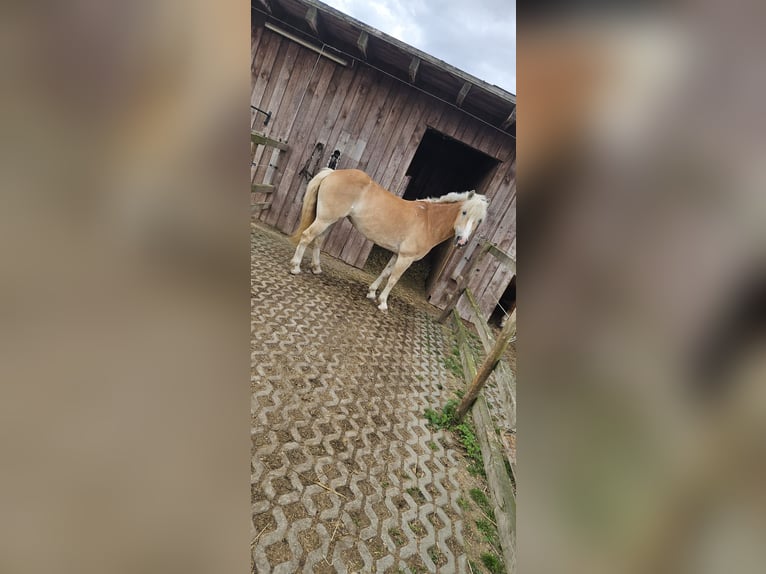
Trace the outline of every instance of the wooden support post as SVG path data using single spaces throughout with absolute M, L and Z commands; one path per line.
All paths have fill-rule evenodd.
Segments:
M 410 83 L 415 83 L 421 60 L 417 57 L 413 57 L 410 63 L 408 71 Z
M 465 98 L 469 92 L 472 86 L 471 82 L 466 81 L 461 88 L 456 98 L 456 106 L 461 107 L 463 103 Z
M 515 321 L 513 316 L 503 328 L 492 349 L 487 355 L 471 383 L 455 413 L 456 422 L 460 422 L 473 404 L 484 385 L 505 351 L 512 337 L 515 330 Z
M 305 19 L 313 33 L 319 37 L 318 11 L 316 7 L 310 6 L 307 11 L 305 15 Z
M 359 50 L 366 60 L 368 56 L 367 53 L 367 49 L 369 41 L 369 34 L 365 31 L 361 31 L 358 38 L 357 42 L 357 46 Z
M 516 121 L 516 108 L 515 106 L 513 110 L 506 119 L 501 125 L 501 129 L 505 130 L 509 129 L 512 124 Z

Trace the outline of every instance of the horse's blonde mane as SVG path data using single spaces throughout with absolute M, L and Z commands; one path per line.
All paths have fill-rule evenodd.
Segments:
M 445 195 L 439 197 L 433 198 L 427 198 L 420 200 L 422 201 L 434 203 L 452 203 L 467 200 L 469 195 L 475 192 L 469 191 L 463 192 L 451 192 Z
M 440 197 L 423 199 L 422 201 L 433 203 L 451 203 L 464 202 L 464 209 L 470 212 L 470 216 L 480 219 L 485 217 L 489 201 L 485 196 L 477 194 L 473 191 L 467 191 L 465 192 L 452 192 Z

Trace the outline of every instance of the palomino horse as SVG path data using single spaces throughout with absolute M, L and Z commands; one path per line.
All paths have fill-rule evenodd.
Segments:
M 378 185 L 365 172 L 358 170 L 335 170 L 324 168 L 309 183 L 304 197 L 300 225 L 291 238 L 298 245 L 291 261 L 293 275 L 301 272 L 300 265 L 306 248 L 313 242 L 312 271 L 316 274 L 321 273 L 320 250 L 323 235 L 334 222 L 344 217 L 349 217 L 353 225 L 367 238 L 394 254 L 378 278 L 370 285 L 367 297 L 375 301 L 378 287 L 384 279 L 388 280 L 378 299 L 380 310 L 387 310 L 387 298 L 392 288 L 410 265 L 423 257 L 436 245 L 454 235 L 456 246 L 461 247 L 467 243 L 471 234 L 486 215 L 488 200 L 475 192 L 451 193 L 439 198 L 410 201 L 399 198 Z

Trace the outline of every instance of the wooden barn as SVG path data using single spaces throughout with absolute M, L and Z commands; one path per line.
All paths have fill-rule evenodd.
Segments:
M 252 172 L 254 214 L 260 220 L 289 234 L 297 227 L 305 185 L 315 172 L 333 162 L 337 168 L 357 168 L 368 172 L 380 185 L 407 199 L 441 196 L 452 191 L 476 190 L 490 199 L 489 215 L 467 247 L 457 250 L 450 241 L 436 247 L 429 256 L 430 270 L 426 283 L 426 295 L 432 304 L 443 309 L 464 279 L 487 320 L 514 278 L 516 243 L 515 96 L 403 43 L 316 0 L 252 0 L 252 125 L 254 148 Z M 373 246 L 345 220 L 336 224 L 324 243 L 325 252 L 357 267 L 363 267 Z M 489 242 L 502 257 L 471 256 Z M 457 311 L 468 318 L 467 302 L 461 299 Z

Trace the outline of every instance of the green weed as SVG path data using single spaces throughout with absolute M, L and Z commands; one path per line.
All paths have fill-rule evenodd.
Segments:
M 485 515 L 494 521 L 495 519 L 493 510 L 492 505 L 490 501 L 486 495 L 481 489 L 477 488 L 473 488 L 468 492 L 471 497 L 481 509 Z
M 496 555 L 491 553 L 482 553 L 481 558 L 482 562 L 491 574 L 505 574 L 505 569 L 502 560 Z

